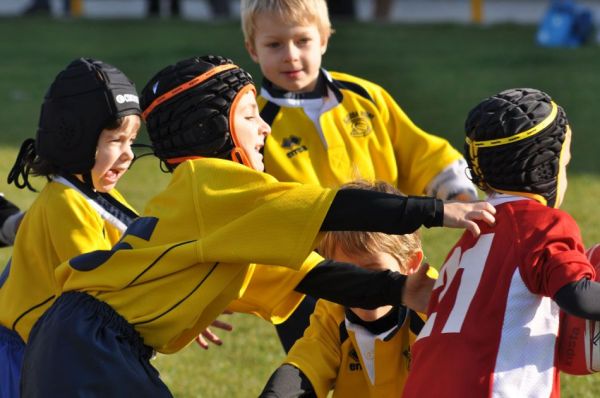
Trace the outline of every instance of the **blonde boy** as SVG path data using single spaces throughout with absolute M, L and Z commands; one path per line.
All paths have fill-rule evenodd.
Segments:
M 295 343 L 284 363 L 271 377 L 261 397 L 280 397 L 311 396 L 326 397 L 330 390 L 334 390 L 333 397 L 361 396 L 366 397 L 400 396 L 406 379 L 410 364 L 410 347 L 424 323 L 418 314 L 402 306 L 385 306 L 373 309 L 349 308 L 324 300 L 319 300 L 309 326 L 302 338 Z M 327 258 L 342 262 L 350 262 L 371 270 L 388 270 L 408 274 L 413 273 L 419 266 L 423 257 L 419 234 L 393 235 L 373 232 L 335 231 L 326 233 L 318 249 Z M 382 181 L 374 184 L 360 181 L 344 185 L 348 188 L 368 189 L 380 192 L 397 193 L 395 189 Z
M 264 77 L 258 100 L 262 116 L 271 127 L 272 132 L 265 145 L 265 170 L 280 180 L 317 183 L 322 186 L 335 187 L 358 178 L 386 181 L 409 195 L 427 194 L 443 199 L 471 199 L 476 197 L 474 187 L 464 175 L 465 163 L 459 152 L 452 148 L 446 140 L 426 133 L 414 125 L 392 98 L 382 87 L 360 78 L 343 73 L 327 71 L 320 66 L 332 32 L 326 2 L 322 0 L 242 0 L 242 26 L 246 47 L 253 60 L 259 64 Z
M 344 73 L 329 71 L 321 66 L 332 31 L 326 0 L 241 0 L 242 26 L 246 47 L 252 59 L 259 64 L 264 77 L 257 101 L 261 110 L 261 116 L 270 125 L 272 133 L 265 143 L 264 152 L 265 170 L 279 180 L 318 184 L 325 187 L 335 187 L 358 178 L 386 181 L 408 195 L 420 195 L 425 194 L 443 199 L 474 200 L 477 196 L 474 187 L 465 175 L 466 163 L 460 154 L 445 139 L 426 133 L 412 122 L 388 92 L 380 86 L 364 79 Z M 289 323 L 277 328 L 286 351 L 308 324 L 308 316 L 315 304 L 307 301 L 298 309 L 306 314 L 292 317 Z

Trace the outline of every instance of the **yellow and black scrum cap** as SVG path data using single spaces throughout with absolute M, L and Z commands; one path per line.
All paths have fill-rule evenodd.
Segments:
M 539 90 L 528 88 L 517 88 L 503 91 L 484 100 L 470 111 L 465 122 L 466 141 L 464 151 L 473 182 L 482 190 L 490 190 L 510 194 L 517 194 L 535 199 L 546 205 L 553 207 L 556 202 L 560 157 L 568 126 L 568 122 L 564 110 L 553 101 L 549 95 Z

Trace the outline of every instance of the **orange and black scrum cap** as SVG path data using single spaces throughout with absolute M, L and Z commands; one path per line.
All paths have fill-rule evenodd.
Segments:
M 466 142 L 464 148 L 465 155 L 473 182 L 481 189 L 530 197 L 552 207 L 556 204 L 560 157 L 568 126 L 568 122 L 564 110 L 553 101 L 549 95 L 539 90 L 527 88 L 519 88 L 503 91 L 484 100 L 469 112 L 465 124 Z
M 250 74 L 237 66 L 230 60 L 224 57 L 208 55 L 190 58 L 164 68 L 151 78 L 142 91 L 141 104 L 146 125 L 155 155 L 165 162 L 170 171 L 183 160 L 196 157 L 212 157 L 231 159 L 237 147 L 236 138 L 230 122 L 237 96 L 249 89 L 254 90 L 253 80 Z

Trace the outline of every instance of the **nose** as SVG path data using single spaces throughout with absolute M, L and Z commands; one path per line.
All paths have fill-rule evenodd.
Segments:
M 134 157 L 133 148 L 132 150 L 131 143 L 129 142 L 125 144 L 125 147 L 121 155 L 121 160 L 126 161 L 131 161 Z
M 289 61 L 293 61 L 297 59 L 298 57 L 298 49 L 296 45 L 295 45 L 293 41 L 292 41 L 286 46 L 285 51 L 285 60 L 289 62 Z
M 261 123 L 260 130 L 260 135 L 264 136 L 264 138 L 271 134 L 271 129 L 270 125 L 265 122 L 261 117 L 260 119 Z

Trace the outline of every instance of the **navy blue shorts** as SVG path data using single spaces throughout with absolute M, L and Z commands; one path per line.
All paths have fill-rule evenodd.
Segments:
M 136 330 L 120 315 L 108 305 L 87 294 L 78 292 L 63 293 L 38 321 L 33 328 L 26 346 L 21 379 L 21 398 L 40 397 L 121 397 L 125 398 L 140 397 L 173 397 L 166 386 L 160 379 L 158 372 L 149 362 L 154 350 L 144 344 Z
M 24 342 L 17 333 L 0 325 L 0 398 L 19 398 L 19 384 L 25 346 Z

